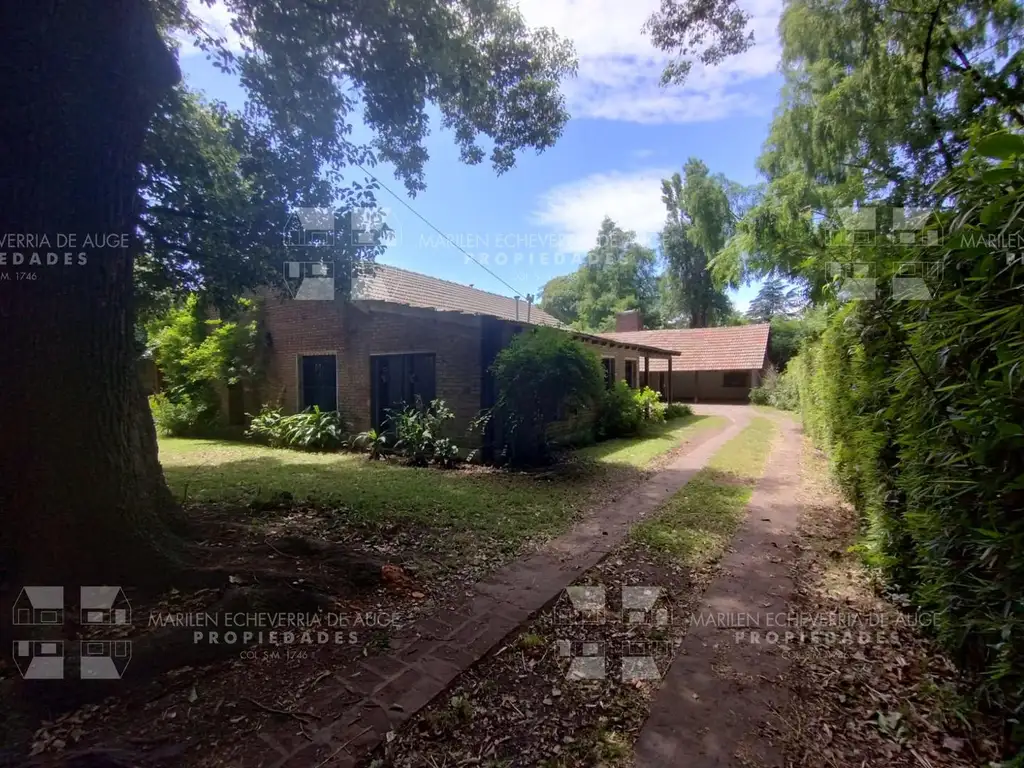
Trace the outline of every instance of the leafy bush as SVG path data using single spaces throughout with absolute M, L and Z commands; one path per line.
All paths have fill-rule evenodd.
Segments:
M 955 203 L 943 222 L 946 232 L 955 232 L 938 253 L 942 269 L 932 276 L 930 301 L 901 301 L 884 291 L 901 260 L 918 261 L 916 253 L 865 252 L 873 260 L 882 294 L 874 301 L 852 301 L 833 311 L 823 332 L 789 364 L 800 392 L 805 429 L 828 454 L 838 482 L 864 519 L 865 537 L 860 550 L 918 610 L 927 613 L 937 637 L 965 668 L 979 674 L 979 697 L 1018 715 L 1024 703 L 1024 470 L 1024 306 L 1019 299 L 1024 267 L 990 250 L 985 237 L 1020 237 L 1024 231 L 1018 212 L 1024 180 L 1024 138 L 1002 133 L 998 141 L 991 138 L 942 184 L 941 193 Z
M 274 447 L 290 448 L 313 451 L 327 451 L 336 450 L 344 445 L 346 425 L 338 411 L 322 411 L 316 406 L 304 412 L 287 416 L 283 415 L 280 409 L 265 405 L 257 415 L 252 418 L 250 425 L 245 435 Z
M 612 388 L 606 391 L 599 408 L 596 426 L 597 438 L 601 440 L 630 436 L 641 433 L 648 424 L 665 422 L 668 406 L 662 401 L 659 393 L 647 387 L 638 390 L 631 388 L 624 380 L 618 380 Z
M 161 433 L 168 435 L 192 435 L 207 432 L 221 425 L 222 418 L 218 386 L 256 378 L 258 374 L 256 362 L 258 329 L 256 322 L 240 323 L 207 318 L 206 308 L 196 295 L 191 295 L 181 304 L 147 325 L 148 349 L 160 373 L 163 388 L 159 400 L 153 403 L 154 415 Z M 248 302 L 240 302 L 236 310 L 240 314 L 249 308 Z
M 165 436 L 187 436 L 200 434 L 207 429 L 213 420 L 216 412 L 215 405 L 193 396 L 182 394 L 173 400 L 162 392 L 149 397 L 149 402 L 158 434 Z
M 400 410 L 388 410 L 388 420 L 395 432 L 394 452 L 398 453 L 414 465 L 425 466 L 431 462 L 450 467 L 458 457 L 458 447 L 448 438 L 443 435 L 444 425 L 455 417 L 443 400 L 435 399 L 427 407 L 417 398 L 416 404 Z
M 503 458 L 512 464 L 535 464 L 547 461 L 551 458 L 548 428 L 567 411 L 590 408 L 600 398 L 603 386 L 603 372 L 598 356 L 567 334 L 552 328 L 534 328 L 517 335 L 497 356 L 491 368 L 497 383 L 498 395 L 496 407 L 477 421 L 480 426 L 493 418 Z
M 635 435 L 640 432 L 644 419 L 644 411 L 632 388 L 624 380 L 617 380 L 612 387 L 606 390 L 599 407 L 596 425 L 597 439 L 603 440 Z
M 693 415 L 692 407 L 684 403 L 668 403 L 665 408 L 665 420 L 671 420 L 691 416 Z
M 759 386 L 751 389 L 749 397 L 750 403 L 758 405 L 770 405 L 770 393 L 764 383 Z
M 660 423 L 666 421 L 666 405 L 661 399 L 660 393 L 646 386 L 641 389 L 634 391 L 634 396 L 642 412 L 644 422 L 649 423 Z
M 754 404 L 771 406 L 784 410 L 794 411 L 799 409 L 799 389 L 797 379 L 797 367 L 789 368 L 781 374 L 770 364 L 765 372 L 760 386 L 752 389 L 750 395 L 750 402 Z
M 385 433 L 379 432 L 375 429 L 371 429 L 357 434 L 350 439 L 345 446 L 353 450 L 367 452 L 369 459 L 374 460 L 381 459 L 385 457 L 390 449 L 390 436 Z

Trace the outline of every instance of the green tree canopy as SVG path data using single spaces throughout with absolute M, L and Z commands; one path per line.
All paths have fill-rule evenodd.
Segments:
M 757 295 L 751 303 L 746 313 L 748 318 L 756 322 L 768 322 L 776 317 L 785 318 L 790 317 L 799 305 L 798 291 L 789 285 L 780 277 L 773 275 L 764 281 Z
M 579 308 L 581 297 L 580 283 L 578 277 L 578 271 L 570 274 L 557 276 L 546 282 L 541 291 L 539 306 L 545 311 L 566 323 L 574 323 L 579 317 Z
M 711 260 L 725 244 L 733 230 L 734 216 L 726 189 L 721 179 L 711 176 L 706 164 L 692 157 L 686 164 L 682 175 L 677 173 L 662 182 L 662 198 L 666 208 L 666 224 L 661 234 L 661 248 L 666 264 L 666 279 L 663 285 L 666 295 L 667 318 L 671 324 L 692 327 L 705 327 L 723 323 L 732 313 L 731 302 L 715 281 L 709 268 Z
M 900 4 L 879 0 L 793 0 L 787 3 L 781 21 L 783 96 L 759 165 L 768 183 L 760 200 L 738 226 L 737 235 L 714 264 L 717 277 L 734 284 L 777 268 L 806 282 L 817 298 L 828 278 L 823 249 L 836 229 L 844 225 L 842 211 L 855 204 L 942 209 L 948 202 L 935 183 L 958 166 L 973 134 L 983 135 L 1008 125 L 1024 126 L 1024 54 L 1024 8 L 1011 0 L 990 0 L 953 4 L 916 0 Z M 704 3 L 681 3 L 692 10 Z
M 636 233 L 621 229 L 610 218 L 605 217 L 598 232 L 596 245 L 588 253 L 584 263 L 575 273 L 554 278 L 545 285 L 542 291 L 541 307 L 563 320 L 584 331 L 606 331 L 614 329 L 615 314 L 638 308 L 648 325 L 659 325 L 658 305 L 657 258 L 655 251 L 638 243 Z

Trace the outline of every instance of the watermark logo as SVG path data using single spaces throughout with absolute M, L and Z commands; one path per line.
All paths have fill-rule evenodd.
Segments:
M 667 608 L 659 604 L 665 594 L 664 588 L 656 586 L 625 586 L 621 588 L 621 612 L 614 612 L 608 606 L 605 587 L 598 585 L 569 587 L 565 591 L 566 600 L 560 600 L 555 609 L 555 619 L 565 633 L 572 630 L 585 634 L 588 628 L 614 623 L 637 628 L 643 626 L 650 630 L 666 631 L 670 625 L 670 616 Z M 662 678 L 656 658 L 669 648 L 666 643 L 628 641 L 616 647 L 587 638 L 561 637 L 556 642 L 558 656 L 569 661 L 566 680 L 594 680 L 605 679 L 609 672 L 609 657 L 618 656 L 620 663 L 619 678 L 623 683 Z M 624 632 L 623 636 L 632 637 L 634 633 Z
M 22 589 L 13 607 L 13 623 L 15 627 L 51 628 L 56 633 L 62 629 L 65 619 L 64 586 L 27 586 Z M 80 623 L 83 628 L 94 629 L 127 628 L 131 622 L 131 606 L 123 590 L 117 586 L 82 586 L 80 590 Z M 55 638 L 13 640 L 13 660 L 24 679 L 63 679 L 65 675 L 65 645 L 63 640 Z M 120 679 L 131 658 L 131 642 L 123 639 L 91 638 L 80 642 L 80 679 Z
M 939 246 L 944 240 L 941 226 L 938 219 L 931 210 L 923 208 L 876 206 L 844 207 L 838 211 L 838 228 L 848 233 L 844 238 L 830 238 L 828 245 L 833 248 L 877 248 L 881 247 L 930 248 Z
M 937 220 L 928 209 L 920 208 L 897 207 L 892 209 L 892 223 L 896 241 L 901 245 L 910 246 L 933 247 L 939 245 L 942 239 L 941 234 Z
M 64 588 L 60 586 L 29 586 L 23 588 L 15 601 L 12 611 L 13 615 L 12 622 L 14 626 L 41 626 L 45 627 L 62 626 L 64 622 Z
M 828 263 L 828 275 L 832 283 L 836 286 L 839 297 L 844 300 L 872 300 L 876 298 L 877 288 L 877 281 L 874 275 L 874 265 L 867 262 L 840 262 L 836 261 Z
M 358 247 L 384 247 L 397 245 L 400 240 L 400 232 L 392 209 L 385 207 L 361 207 L 353 209 L 349 214 L 350 218 L 351 245 Z
M 13 644 L 13 659 L 16 667 L 24 680 L 58 680 L 64 678 L 64 641 L 48 640 L 44 641 L 28 640 L 15 640 Z
M 122 640 L 111 641 L 105 640 L 98 641 L 81 641 L 80 646 L 80 677 L 84 680 L 112 680 L 121 679 L 131 659 L 132 653 L 132 641 Z
M 286 261 L 283 270 L 285 285 L 292 298 L 296 300 L 310 300 L 333 301 L 335 297 L 335 264 L 331 261 Z
M 83 586 L 80 590 L 80 619 L 83 627 L 104 628 L 115 628 L 128 627 L 131 623 L 131 606 L 122 588 L 118 586 Z M 122 639 L 91 638 L 80 642 L 80 677 L 84 680 L 112 680 L 121 678 L 131 659 L 132 645 L 130 641 Z
M 942 267 L 941 262 L 903 262 L 897 265 L 896 272 L 892 279 L 892 298 L 897 301 L 922 301 L 931 300 L 933 295 L 928 282 L 937 282 L 941 279 Z
M 81 588 L 81 621 L 84 626 L 120 626 L 130 624 L 131 620 L 131 606 L 122 589 L 115 586 L 90 586 Z
M 283 238 L 286 247 L 325 247 L 335 245 L 337 237 L 335 212 L 329 208 L 311 207 L 299 207 L 291 214 L 285 226 Z
M 933 286 L 937 285 L 942 275 L 942 263 L 938 261 L 904 261 L 896 263 L 890 283 L 892 299 L 896 301 L 927 301 L 933 298 Z M 828 264 L 828 277 L 840 299 L 846 301 L 873 300 L 878 297 L 878 280 L 875 275 L 876 264 L 868 262 L 841 262 L 835 261 Z
M 391 208 L 376 206 L 362 206 L 343 212 L 337 212 L 329 208 L 317 207 L 299 207 L 294 210 L 287 221 L 283 233 L 283 241 L 286 247 L 302 248 L 355 247 L 385 247 L 398 244 L 400 233 L 395 216 Z

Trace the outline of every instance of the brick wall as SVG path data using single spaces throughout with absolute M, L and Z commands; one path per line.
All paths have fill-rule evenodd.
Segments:
M 465 434 L 470 422 L 480 411 L 480 318 L 397 308 L 393 311 L 367 310 L 342 301 L 298 301 L 267 298 L 263 306 L 264 329 L 271 337 L 263 401 L 279 403 L 286 412 L 295 412 L 299 405 L 299 357 L 303 355 L 336 354 L 338 367 L 337 374 L 339 408 L 355 433 L 371 427 L 371 355 L 430 352 L 435 354 L 436 396 L 446 401 L 455 414 L 449 434 L 460 448 L 473 448 L 477 443 Z
M 479 441 L 466 434 L 471 421 L 479 413 L 481 389 L 480 358 L 480 319 L 476 317 L 459 317 L 440 313 L 415 311 L 410 314 L 390 311 L 364 310 L 349 306 L 344 341 L 347 386 L 342 387 L 342 409 L 357 431 L 369 429 L 371 416 L 370 357 L 376 354 L 430 352 L 435 354 L 435 381 L 436 397 L 445 401 L 454 414 L 448 434 L 460 448 L 475 447 Z
M 478 446 L 479 436 L 466 434 L 471 421 L 479 414 L 481 398 L 480 344 L 481 318 L 402 308 L 367 308 L 340 301 L 302 301 L 265 297 L 261 310 L 264 331 L 270 334 L 266 380 L 257 400 L 279 404 L 287 413 L 295 412 L 299 406 L 299 356 L 306 355 L 336 354 L 339 409 L 355 433 L 371 427 L 371 356 L 379 354 L 430 352 L 435 354 L 436 397 L 445 400 L 455 415 L 448 433 L 464 451 Z M 625 360 L 638 360 L 638 385 L 640 353 L 581 340 L 583 344 L 601 357 L 614 357 L 616 381 L 625 377 Z M 552 426 L 552 437 L 570 437 L 592 420 L 593 414 L 581 413 L 572 419 Z M 508 323 L 502 331 L 503 345 L 511 340 L 516 324 Z M 248 412 L 255 413 L 258 405 Z

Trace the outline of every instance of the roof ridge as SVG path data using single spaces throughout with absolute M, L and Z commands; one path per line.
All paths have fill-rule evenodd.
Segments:
M 426 278 L 440 282 L 492 296 L 509 300 L 515 300 L 516 296 L 510 296 L 480 289 L 473 286 L 445 279 L 403 268 L 387 264 L 373 262 L 375 266 L 384 267 L 393 270 Z M 524 297 L 520 296 L 519 298 L 525 301 Z
M 631 331 L 617 331 L 603 332 L 598 335 L 610 335 L 644 333 L 683 332 L 711 331 L 734 330 L 770 327 L 770 323 L 752 323 L 743 325 L 729 326 L 712 326 L 696 328 L 672 328 L 642 329 Z

